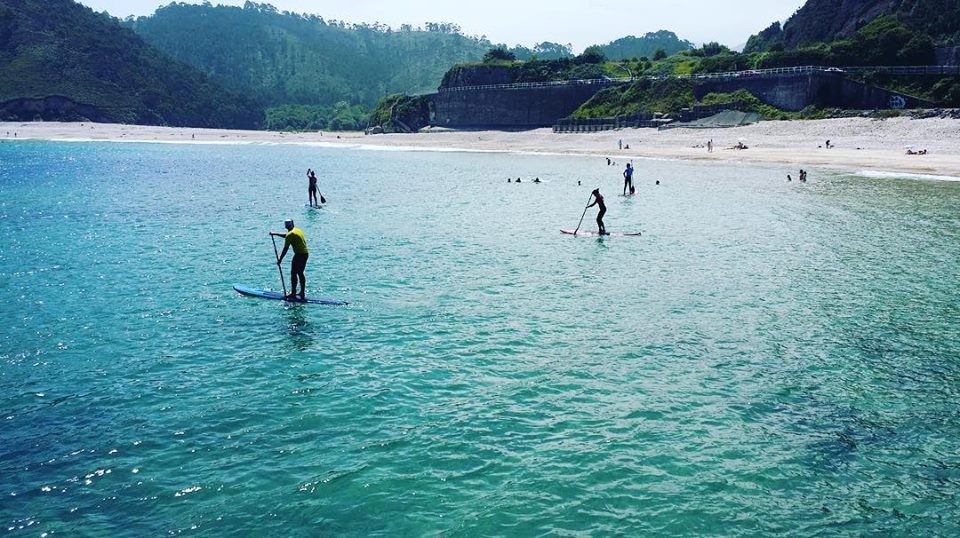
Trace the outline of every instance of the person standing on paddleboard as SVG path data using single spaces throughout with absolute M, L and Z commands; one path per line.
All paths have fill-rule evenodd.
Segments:
M 589 208 L 595 205 L 599 205 L 599 211 L 596 219 L 598 227 L 598 231 L 599 235 L 607 235 L 603 221 L 603 217 L 606 211 L 606 209 L 603 196 L 600 193 L 598 188 L 591 191 L 594 197 L 594 201 L 586 207 Z
M 317 183 L 317 178 L 314 171 L 308 168 L 307 175 L 309 182 L 308 192 L 309 200 L 310 205 L 314 207 L 319 207 L 319 203 L 317 201 L 317 194 L 318 190 Z
M 631 163 L 628 163 L 623 173 L 624 180 L 623 195 L 626 196 L 628 192 L 629 187 L 629 194 L 634 194 L 635 190 L 633 184 L 632 178 L 634 170 Z
M 277 264 L 280 265 L 289 248 L 292 246 L 294 253 L 291 263 L 291 285 L 290 294 L 285 297 L 290 300 L 296 299 L 296 293 L 298 278 L 300 282 L 300 292 L 299 296 L 301 300 L 305 300 L 305 269 L 309 253 L 306 242 L 304 233 L 300 229 L 295 227 L 293 219 L 288 219 L 283 223 L 288 233 L 282 233 L 270 232 L 271 236 L 281 237 L 286 238 L 283 249 L 277 260 Z

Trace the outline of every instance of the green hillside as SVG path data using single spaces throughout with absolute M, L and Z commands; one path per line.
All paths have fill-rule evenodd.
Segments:
M 414 94 L 435 91 L 445 71 L 453 64 L 478 60 L 491 45 L 485 40 L 465 36 L 452 24 L 428 23 L 421 29 L 405 26 L 398 30 L 379 25 L 351 25 L 314 16 L 279 11 L 271 5 L 248 2 L 244 7 L 174 4 L 159 9 L 151 16 L 127 20 L 126 24 L 147 42 L 175 58 L 200 69 L 228 88 L 246 93 L 270 105 L 296 105 L 333 106 L 340 102 L 370 106 L 386 95 L 400 92 Z
M 145 124 L 255 128 L 261 120 L 262 110 L 249 100 L 228 93 L 197 70 L 174 61 L 148 45 L 116 20 L 69 0 L 4 0 L 0 5 L 0 110 L 0 118 L 11 120 L 89 120 Z

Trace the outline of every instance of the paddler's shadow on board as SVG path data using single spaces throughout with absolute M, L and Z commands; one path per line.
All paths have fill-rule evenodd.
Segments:
M 312 335 L 312 325 L 307 316 L 307 309 L 304 305 L 296 303 L 285 303 L 285 314 L 286 330 L 290 337 L 289 342 L 296 351 L 306 351 L 312 348 L 314 343 L 314 339 Z

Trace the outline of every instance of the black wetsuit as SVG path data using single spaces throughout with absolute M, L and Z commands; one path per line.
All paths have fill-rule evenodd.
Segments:
M 602 219 L 606 211 L 606 209 L 604 201 L 603 196 L 598 194 L 599 195 L 595 195 L 596 199 L 595 203 L 599 206 L 599 211 L 596 219 L 598 227 L 598 232 L 602 235 L 606 235 L 605 227 Z

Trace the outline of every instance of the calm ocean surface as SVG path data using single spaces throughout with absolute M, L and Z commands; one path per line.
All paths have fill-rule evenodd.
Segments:
M 0 529 L 14 536 L 153 536 L 164 535 L 339 536 L 954 535 L 960 527 L 960 182 L 858 176 L 811 169 L 809 184 L 785 183 L 786 168 L 635 160 L 639 197 L 620 199 L 620 170 L 601 158 L 275 146 L 7 142 L 0 147 Z M 310 294 L 350 301 L 349 307 L 298 306 L 239 296 L 231 285 L 281 288 L 268 231 L 281 231 L 284 218 L 293 218 L 306 233 L 311 251 L 307 274 Z M 564 236 L 557 230 L 576 226 L 592 187 L 606 194 L 608 231 L 643 231 L 643 237 L 594 239 Z M 328 206 L 319 212 L 306 209 L 306 168 L 316 168 Z M 594 230 L 595 207 L 582 222 Z

